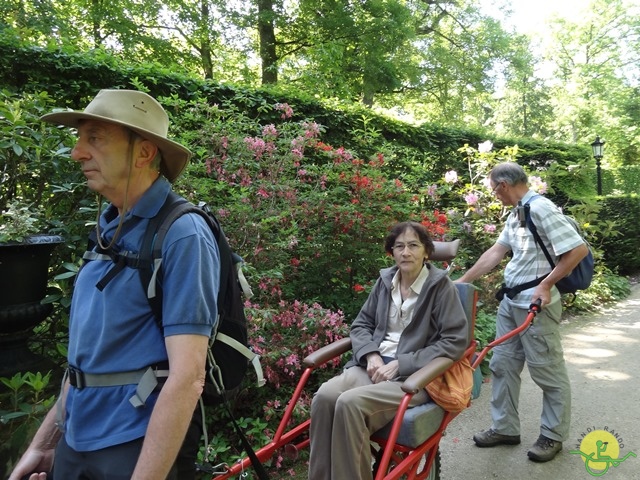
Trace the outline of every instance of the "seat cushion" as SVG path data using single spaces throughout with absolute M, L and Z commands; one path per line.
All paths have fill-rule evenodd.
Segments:
M 410 448 L 415 448 L 426 441 L 432 435 L 436 432 L 441 423 L 445 413 L 443 409 L 433 402 L 430 401 L 424 404 L 410 408 L 406 411 L 404 419 L 398 436 L 397 443 Z M 393 420 L 384 427 L 375 433 L 373 437 L 378 437 L 386 439 L 390 434 L 393 423 Z

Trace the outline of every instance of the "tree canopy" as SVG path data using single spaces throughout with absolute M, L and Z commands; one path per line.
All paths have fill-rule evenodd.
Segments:
M 627 0 L 592 0 L 576 20 L 556 19 L 543 49 L 534 49 L 536 39 L 513 32 L 481 9 L 482 4 L 473 0 L 253 0 L 249 1 L 189 0 L 107 2 L 103 0 L 0 0 L 0 29 L 34 45 L 58 46 L 66 51 L 85 52 L 98 49 L 135 61 L 153 61 L 170 69 L 218 82 L 249 86 L 278 85 L 337 102 L 353 102 L 415 122 L 434 122 L 449 126 L 472 126 L 499 134 L 589 144 L 597 134 L 606 139 L 609 163 L 637 164 L 639 159 L 638 106 L 640 39 L 640 6 Z M 501 1 L 505 10 L 510 2 Z

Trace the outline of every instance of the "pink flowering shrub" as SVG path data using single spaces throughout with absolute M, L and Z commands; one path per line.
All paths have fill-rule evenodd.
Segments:
M 434 235 L 441 239 L 447 228 L 444 213 L 423 210 L 419 197 L 398 178 L 388 178 L 386 156 L 379 152 L 364 159 L 356 152 L 322 142 L 324 127 L 311 119 L 293 120 L 294 111 L 290 105 L 281 103 L 272 107 L 281 120 L 262 125 L 239 110 L 229 113 L 215 106 L 196 104 L 196 108 L 206 110 L 200 117 L 213 119 L 193 139 L 202 146 L 204 164 L 190 166 L 190 187 L 215 205 L 224 205 L 222 221 L 231 245 L 243 256 L 256 296 L 254 300 L 264 308 L 280 308 L 279 303 L 282 299 L 286 305 L 301 301 L 344 312 L 346 318 L 353 319 L 382 266 L 393 264 L 382 248 L 383 239 L 392 225 L 400 220 L 413 219 L 432 226 Z
M 302 361 L 304 357 L 320 348 L 349 335 L 349 329 L 342 312 L 325 309 L 318 304 L 307 304 L 296 301 L 288 305 L 282 304 L 279 310 L 264 309 L 254 304 L 248 310 L 251 325 L 250 342 L 252 349 L 260 355 L 265 377 L 271 388 L 279 392 L 279 400 L 271 401 L 267 400 L 263 406 L 265 417 L 269 420 L 277 413 L 281 413 L 297 384 L 303 369 Z M 300 421 L 304 419 L 310 405 L 311 395 L 323 381 L 339 373 L 342 359 L 336 359 L 317 370 L 312 378 L 308 389 L 298 406 L 297 419 Z M 256 400 L 253 392 L 251 402 Z M 281 415 L 276 415 L 278 421 Z
M 460 171 L 450 170 L 436 183 L 429 185 L 424 191 L 425 203 L 436 208 L 446 205 L 449 223 L 448 237 L 462 239 L 469 249 L 461 253 L 468 256 L 469 263 L 473 263 L 478 256 L 495 241 L 503 216 L 508 212 L 492 193 L 489 183 L 488 174 L 492 167 L 503 161 L 515 161 L 517 153 L 517 146 L 504 149 L 500 151 L 493 151 L 493 145 L 489 140 L 480 144 L 477 149 L 466 145 L 459 150 L 465 157 L 467 168 Z M 457 258 L 459 265 L 465 263 L 466 258 Z M 540 180 L 538 184 L 541 186 L 545 184 Z
M 247 308 L 248 319 L 251 326 L 250 337 L 250 344 L 254 352 L 261 355 L 264 373 L 269 385 L 278 390 L 288 387 L 295 387 L 303 368 L 301 359 L 323 346 L 347 336 L 349 331 L 342 312 L 328 310 L 316 303 L 311 305 L 295 301 L 291 303 L 282 302 L 277 309 L 266 309 L 254 304 Z M 337 360 L 329 366 L 336 367 L 341 363 Z
M 387 160 L 382 151 L 367 155 L 322 141 L 324 127 L 311 119 L 294 120 L 294 109 L 285 103 L 263 108 L 272 114 L 265 124 L 230 106 L 221 107 L 193 102 L 183 107 L 197 110 L 199 123 L 183 133 L 201 161 L 192 163 L 178 187 L 194 200 L 207 200 L 218 214 L 231 245 L 246 261 L 245 271 L 255 295 L 248 307 L 251 346 L 261 355 L 267 385 L 259 390 L 251 386 L 252 374 L 235 402 L 236 415 L 256 426 L 255 441 L 259 446 L 276 427 L 303 369 L 301 360 L 311 352 L 347 334 L 349 325 L 363 304 L 382 267 L 393 265 L 393 260 L 384 252 L 383 240 L 391 226 L 400 221 L 411 219 L 423 222 L 438 240 L 448 231 L 448 216 L 440 209 L 424 209 L 420 197 L 399 178 L 389 177 Z M 306 418 L 311 396 L 320 383 L 339 372 L 339 368 L 327 368 L 316 372 L 296 411 L 296 419 Z M 223 438 L 218 438 L 220 452 L 228 448 Z

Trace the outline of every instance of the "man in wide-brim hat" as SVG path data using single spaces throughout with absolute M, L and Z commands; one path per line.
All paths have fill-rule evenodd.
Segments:
M 114 271 L 114 259 L 138 253 L 146 227 L 167 200 L 172 183 L 183 170 L 190 156 L 190 150 L 167 138 L 169 122 L 166 112 L 154 98 L 142 92 L 127 90 L 102 90 L 83 111 L 61 111 L 42 116 L 44 121 L 76 128 L 79 136 L 70 157 L 80 164 L 89 188 L 111 203 L 99 216 L 96 228 L 97 246 L 85 255 L 86 263 L 77 276 L 69 321 L 69 365 L 62 395 L 57 404 L 49 413 L 9 479 L 17 480 L 28 474 L 33 479 L 42 479 L 53 469 L 53 478 L 68 480 L 84 478 L 150 479 L 177 478 L 174 463 L 204 384 L 207 344 L 217 316 L 216 299 L 219 281 L 219 260 L 216 242 L 204 219 L 196 214 L 184 214 L 171 225 L 162 246 L 162 326 L 156 323 L 138 272 L 129 263 L 120 271 Z

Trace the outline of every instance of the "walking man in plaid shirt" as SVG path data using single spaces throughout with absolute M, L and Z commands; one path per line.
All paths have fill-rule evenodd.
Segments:
M 540 299 L 542 308 L 535 321 L 525 332 L 494 348 L 490 368 L 493 376 L 491 405 L 492 425 L 486 430 L 478 433 L 472 438 L 478 447 L 494 447 L 500 445 L 516 445 L 521 443 L 519 413 L 518 409 L 522 371 L 526 361 L 532 380 L 542 389 L 543 401 L 539 438 L 528 452 L 529 459 L 539 462 L 551 461 L 562 448 L 562 442 L 568 440 L 571 412 L 571 388 L 564 360 L 559 330 L 562 307 L 560 293 L 554 284 L 571 272 L 588 253 L 587 245 L 559 209 L 549 200 L 529 189 L 527 173 L 515 162 L 505 162 L 494 167 L 489 174 L 489 181 L 494 195 L 506 206 L 514 207 L 496 243 L 482 254 L 478 260 L 458 281 L 470 282 L 491 271 L 511 251 L 512 257 L 505 268 L 501 302 L 497 314 L 496 337 L 500 337 L 522 324 L 526 319 L 530 304 Z M 528 203 L 530 217 L 555 264 L 553 269 L 526 224 L 524 210 Z M 517 287 L 544 276 L 548 275 L 536 285 L 516 293 Z

